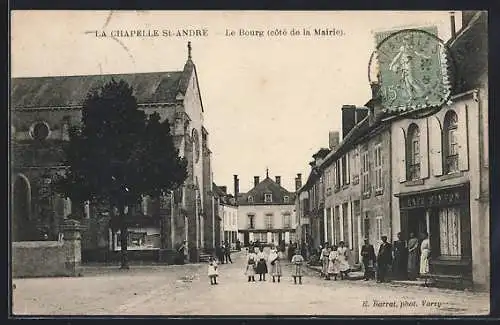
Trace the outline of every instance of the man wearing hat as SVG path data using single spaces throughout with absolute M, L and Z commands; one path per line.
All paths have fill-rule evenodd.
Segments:
M 361 249 L 361 253 L 362 261 L 364 268 L 364 280 L 367 281 L 374 278 L 374 267 L 376 258 L 373 245 L 369 244 L 369 240 L 370 239 L 366 238 L 364 240 L 364 244 Z

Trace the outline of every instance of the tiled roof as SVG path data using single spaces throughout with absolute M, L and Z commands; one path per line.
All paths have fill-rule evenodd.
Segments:
M 239 205 L 267 204 L 271 204 L 264 202 L 264 193 L 272 193 L 272 204 L 284 204 L 284 197 L 288 195 L 289 199 L 288 204 L 294 204 L 295 196 L 295 192 L 290 192 L 275 182 L 271 178 L 267 177 L 253 188 L 246 193 L 242 193 L 238 198 Z M 253 196 L 253 202 L 248 202 L 248 197 Z
M 122 80 L 126 81 L 133 89 L 138 103 L 157 103 L 174 102 L 178 91 L 185 93 L 184 82 L 180 84 L 181 78 L 187 78 L 183 75 L 183 71 L 176 71 L 172 72 L 158 72 L 146 73 L 70 76 L 13 78 L 11 81 L 11 108 L 33 108 L 52 107 L 81 106 L 87 94 L 90 90 L 98 88 L 113 79 L 117 81 Z

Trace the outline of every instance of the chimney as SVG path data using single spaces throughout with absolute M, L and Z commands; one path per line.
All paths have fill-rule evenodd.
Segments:
M 343 105 L 341 109 L 342 111 L 342 138 L 343 140 L 346 136 L 352 129 L 356 123 L 356 106 L 354 105 Z
M 363 120 L 368 114 L 368 108 L 364 107 L 357 107 L 356 110 L 356 123 L 354 124 L 357 124 Z
M 254 176 L 254 187 L 258 185 L 259 183 L 259 176 Z
M 451 32 L 451 39 L 455 39 L 456 35 L 456 27 L 455 18 L 455 14 L 452 10 L 452 12 L 450 12 L 450 16 Z
M 234 175 L 234 196 L 237 203 L 239 192 L 239 182 L 238 175 Z
M 339 132 L 337 131 L 330 131 L 329 134 L 329 148 L 330 150 L 334 150 L 338 147 L 339 143 Z
M 296 178 L 295 179 L 295 190 L 298 191 L 302 186 L 302 180 L 301 176 L 303 176 L 299 173 L 298 173 Z
M 281 176 L 275 176 L 275 182 L 279 185 L 281 185 Z

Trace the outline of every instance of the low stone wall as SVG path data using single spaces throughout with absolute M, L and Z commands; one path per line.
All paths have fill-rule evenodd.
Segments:
M 11 256 L 12 278 L 31 277 L 77 276 L 81 276 L 81 239 L 80 232 L 81 228 L 79 222 L 75 220 L 67 219 L 61 227 L 63 234 L 63 241 L 38 241 L 12 242 L 12 252 Z
M 12 277 L 16 278 L 27 277 L 39 277 L 62 276 L 66 276 L 70 275 L 66 267 L 66 251 L 63 242 L 51 241 L 31 241 L 27 242 L 12 242 Z

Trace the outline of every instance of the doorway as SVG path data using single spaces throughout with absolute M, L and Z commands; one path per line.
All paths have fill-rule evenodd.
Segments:
M 427 226 L 425 210 L 424 208 L 417 208 L 419 209 L 414 209 L 408 210 L 407 214 L 408 216 L 408 229 L 405 235 L 407 235 L 406 239 L 407 239 L 410 233 L 414 233 L 416 237 L 420 239 L 420 234 L 427 231 Z
M 249 244 L 249 233 L 247 232 L 245 232 L 243 233 L 244 237 L 244 246 L 248 246 Z
M 12 225 L 12 241 L 22 241 L 33 240 L 36 238 L 30 238 L 30 221 L 31 189 L 28 178 L 20 173 L 15 179 L 13 193 L 13 207 L 11 223 Z

